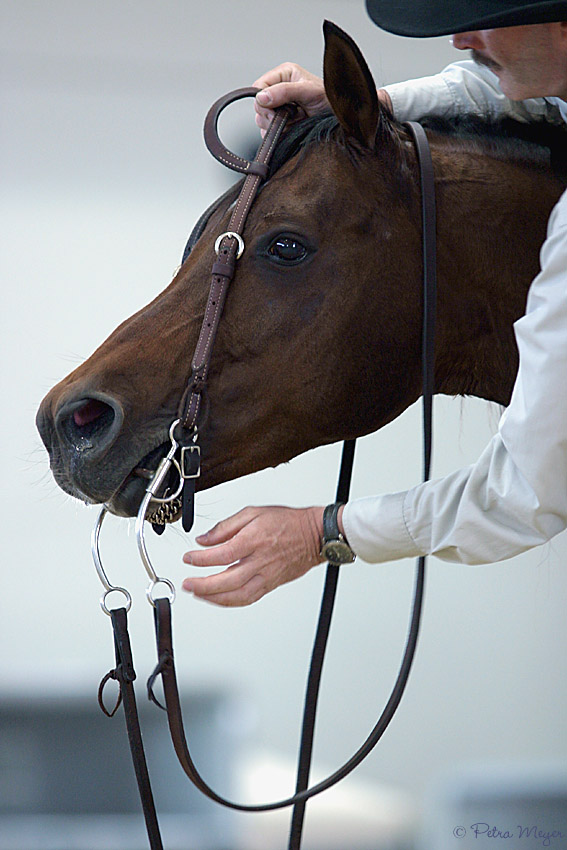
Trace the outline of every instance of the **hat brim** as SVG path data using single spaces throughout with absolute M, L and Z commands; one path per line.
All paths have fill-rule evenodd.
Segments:
M 567 0 L 547 0 L 536 2 L 518 4 L 518 0 L 471 0 L 366 0 L 367 11 L 372 20 L 381 28 L 398 35 L 417 37 L 430 37 L 477 30 L 530 24 L 545 23 L 567 20 Z

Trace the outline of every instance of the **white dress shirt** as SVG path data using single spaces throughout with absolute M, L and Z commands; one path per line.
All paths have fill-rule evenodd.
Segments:
M 431 553 L 446 561 L 477 564 L 503 560 L 545 542 L 567 527 L 567 192 L 556 205 L 549 219 L 547 237 L 540 254 L 540 271 L 530 287 L 525 315 L 513 325 L 521 361 L 510 404 L 500 420 L 498 431 L 475 464 L 403 492 L 353 500 L 344 507 L 343 522 L 348 541 L 357 554 L 367 562 L 380 562 Z M 438 75 L 387 87 L 398 119 L 415 121 L 428 114 L 447 116 L 468 112 L 494 116 L 509 115 L 523 121 L 544 118 L 556 124 L 567 120 L 567 104 L 557 98 L 535 99 L 512 103 L 500 91 L 496 75 L 467 61 L 451 65 Z

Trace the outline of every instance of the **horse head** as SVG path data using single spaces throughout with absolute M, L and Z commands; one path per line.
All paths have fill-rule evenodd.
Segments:
M 277 147 L 269 176 L 252 206 L 244 231 L 245 248 L 229 290 L 215 345 L 198 425 L 202 457 L 201 489 L 287 460 L 318 445 L 372 432 L 396 417 L 421 395 L 421 232 L 417 165 L 409 135 L 378 102 L 376 87 L 362 55 L 351 39 L 331 24 L 325 24 L 324 82 L 332 113 L 291 126 Z M 105 503 L 119 516 L 135 515 L 146 486 L 140 470 L 154 470 L 167 449 L 169 430 L 185 387 L 205 307 L 216 238 L 226 229 L 237 190 L 220 201 L 190 254 L 169 286 L 149 304 L 122 323 L 83 364 L 54 387 L 42 402 L 37 419 L 57 483 L 69 494 L 92 503 Z M 454 288 L 454 278 L 473 274 L 475 252 L 462 248 L 459 270 L 454 269 L 464 238 L 457 211 L 467 202 L 462 185 L 454 174 L 439 189 L 438 204 L 448 223 L 440 227 L 440 327 L 437 348 L 437 387 L 444 392 L 471 392 L 506 402 L 516 366 L 511 324 L 521 313 L 528 284 L 537 269 L 537 252 L 557 189 L 540 191 L 523 236 L 517 234 L 515 248 L 503 247 L 517 228 L 513 204 L 500 236 L 492 233 L 487 241 L 495 269 L 503 268 L 514 251 L 505 303 L 498 314 L 488 301 L 494 288 L 492 272 L 476 273 L 475 289 Z M 501 367 L 494 367 L 496 377 L 471 383 L 471 356 L 481 358 L 477 373 L 493 374 L 487 353 L 498 336 Z M 439 168 L 449 169 L 450 145 L 442 138 L 433 154 Z M 491 189 L 485 180 L 484 196 L 474 202 L 480 209 Z

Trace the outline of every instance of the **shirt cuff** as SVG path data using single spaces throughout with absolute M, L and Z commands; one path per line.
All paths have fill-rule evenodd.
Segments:
M 409 532 L 404 517 L 404 503 L 406 491 L 393 494 L 359 499 L 348 502 L 343 509 L 342 522 L 348 543 L 358 556 L 370 563 L 379 563 L 406 557 L 414 557 L 424 554 L 419 549 Z

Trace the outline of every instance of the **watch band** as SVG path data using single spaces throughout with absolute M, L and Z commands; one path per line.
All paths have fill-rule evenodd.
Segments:
M 345 539 L 341 533 L 338 524 L 338 514 L 339 508 L 343 506 L 344 502 L 338 502 L 326 506 L 323 515 L 323 542 L 341 538 Z
M 355 560 L 356 556 L 345 537 L 340 531 L 338 523 L 338 512 L 344 503 L 340 502 L 328 505 L 324 510 L 323 517 L 323 539 L 320 553 L 323 559 L 328 561 L 330 564 L 339 565 L 347 563 L 351 563 Z

